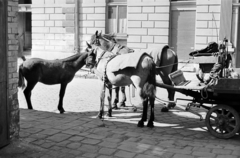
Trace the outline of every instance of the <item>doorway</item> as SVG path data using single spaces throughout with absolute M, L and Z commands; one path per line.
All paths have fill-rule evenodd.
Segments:
M 170 35 L 170 46 L 178 55 L 180 63 L 181 62 L 187 61 L 189 58 L 189 53 L 194 50 L 195 40 L 195 30 L 196 14 L 196 10 L 195 8 L 196 4 L 187 2 L 186 3 L 172 2 L 171 5 L 171 14 Z
M 31 4 L 31 0 L 19 0 L 19 4 L 18 21 L 18 34 L 19 46 L 18 55 L 19 57 L 23 55 L 27 55 L 31 55 L 32 43 L 32 21 Z M 24 51 L 24 54 L 23 53 Z

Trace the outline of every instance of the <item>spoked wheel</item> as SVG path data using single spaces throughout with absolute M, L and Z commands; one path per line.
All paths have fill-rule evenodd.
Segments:
M 225 105 L 217 105 L 209 110 L 206 116 L 206 120 L 205 120 L 207 128 L 212 135 L 218 138 L 225 139 L 233 137 L 240 129 L 240 118 L 238 112 L 233 108 L 229 106 Z

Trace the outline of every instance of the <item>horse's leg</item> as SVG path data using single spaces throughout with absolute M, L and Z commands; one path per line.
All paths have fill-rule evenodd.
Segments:
M 28 107 L 28 109 L 33 109 L 31 101 L 31 92 L 33 88 L 34 88 L 37 83 L 38 82 L 27 82 L 27 86 L 24 91 L 24 93 Z
M 138 122 L 138 127 L 144 127 L 144 122 L 147 121 L 147 117 L 148 105 L 148 98 L 142 98 L 143 109 L 142 116 L 141 120 Z
M 63 96 L 64 98 L 66 88 L 68 83 L 62 83 L 61 86 L 59 95 L 59 99 L 58 110 L 59 110 L 61 114 L 65 112 L 65 111 L 63 107 Z
M 120 107 L 125 107 L 126 96 L 125 91 L 125 87 L 121 87 L 122 97 L 122 101 L 120 103 Z
M 109 117 L 112 117 L 112 105 L 111 100 L 112 102 L 112 85 L 108 85 L 109 91 L 107 92 L 109 92 L 107 97 L 108 101 L 108 111 L 106 115 Z
M 163 71 L 160 73 L 158 74 L 160 75 L 162 80 L 164 84 L 171 85 L 172 85 L 172 83 L 169 77 L 168 76 L 169 73 Z M 165 105 L 161 110 L 163 112 L 168 112 L 170 108 L 175 107 L 175 104 L 173 103 L 168 103 L 166 107 Z M 168 97 L 169 101 L 174 101 L 175 91 L 167 89 L 168 93 Z
M 104 82 L 101 82 L 102 85 L 101 86 L 100 103 L 100 108 L 99 112 L 97 116 L 99 119 L 102 119 L 104 111 L 104 105 L 105 107 L 104 103 L 105 95 L 105 91 L 106 87 Z
M 119 101 L 119 91 L 120 87 L 115 87 L 115 98 L 113 104 L 113 109 L 118 109 L 117 104 Z
M 154 104 L 155 98 L 151 98 L 149 99 L 150 103 L 150 108 L 151 106 L 150 113 L 150 118 L 148 122 L 147 127 L 151 127 L 150 128 L 154 127 L 154 126 L 153 122 L 155 117 L 154 114 Z
M 144 127 L 144 123 L 147 119 L 147 115 L 148 105 L 148 98 L 143 98 L 141 97 L 143 107 L 142 116 L 141 120 L 139 121 L 137 126 L 140 127 Z M 139 95 L 140 96 L 141 96 L 142 90 L 143 89 L 135 85 L 137 92 Z

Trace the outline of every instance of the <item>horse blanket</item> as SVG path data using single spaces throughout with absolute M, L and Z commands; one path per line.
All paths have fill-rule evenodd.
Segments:
M 116 72 L 120 70 L 124 69 L 128 67 L 137 68 L 137 66 L 140 60 L 143 55 L 147 55 L 150 56 L 147 53 L 143 52 L 133 52 L 135 53 L 131 53 L 118 55 L 111 60 L 109 62 L 107 65 L 107 71 L 114 72 Z

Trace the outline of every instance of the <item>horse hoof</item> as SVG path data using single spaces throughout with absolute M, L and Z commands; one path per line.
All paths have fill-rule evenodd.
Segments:
M 126 104 L 123 102 L 121 102 L 120 105 L 120 107 L 126 107 Z
M 102 119 L 102 115 L 98 114 L 96 117 L 96 118 L 101 119 Z
M 143 121 L 139 121 L 137 126 L 140 127 L 144 127 L 144 122 Z
M 148 122 L 147 127 L 151 128 L 155 127 L 154 126 L 153 122 Z
M 112 109 L 117 110 L 119 109 L 116 104 L 115 104 Z
M 163 107 L 161 110 L 161 112 L 168 112 L 170 110 L 166 107 Z
M 111 113 L 107 113 L 106 116 L 108 117 L 112 117 L 112 114 Z
M 137 107 L 134 106 L 131 110 L 134 112 L 136 112 L 137 111 Z
M 64 110 L 59 110 L 61 115 L 62 114 L 66 111 Z

